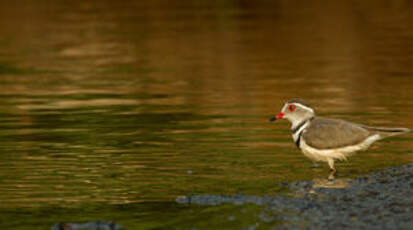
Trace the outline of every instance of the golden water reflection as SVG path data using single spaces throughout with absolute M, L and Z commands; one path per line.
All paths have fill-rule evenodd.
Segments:
M 312 169 L 310 161 L 304 158 L 291 141 L 288 123 L 267 124 L 267 118 L 277 112 L 285 100 L 294 97 L 303 97 L 313 104 L 318 114 L 346 119 L 370 125 L 413 127 L 413 65 L 413 49 L 412 10 L 408 1 L 323 2 L 261 1 L 191 1 L 85 2 L 64 2 L 42 1 L 34 3 L 17 1 L 12 3 L 0 3 L 0 156 L 0 201 L 6 208 L 53 205 L 79 206 L 103 202 L 113 204 L 147 201 L 166 201 L 180 195 L 207 193 L 231 194 L 239 191 L 256 194 L 278 193 L 280 189 L 273 182 L 278 181 L 308 180 L 325 176 L 327 168 Z M 354 177 L 372 170 L 412 162 L 412 136 L 402 136 L 379 143 L 371 149 L 340 165 L 343 177 Z

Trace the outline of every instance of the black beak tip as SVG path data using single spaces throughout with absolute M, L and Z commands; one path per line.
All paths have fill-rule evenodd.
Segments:
M 275 118 L 277 117 L 272 117 L 268 120 L 271 122 L 278 120 Z

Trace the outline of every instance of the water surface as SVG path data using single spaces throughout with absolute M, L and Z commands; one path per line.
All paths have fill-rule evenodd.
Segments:
M 111 220 L 123 225 L 126 229 L 149 228 L 217 228 L 226 212 L 233 212 L 246 222 L 237 221 L 232 227 L 238 229 L 254 222 L 253 207 L 244 212 L 232 207 L 199 208 L 174 204 L 175 197 L 191 194 L 272 194 L 284 192 L 276 183 L 327 177 L 328 169 L 323 163 L 318 169 L 295 148 L 287 122 L 268 123 L 268 117 L 278 112 L 285 100 L 294 97 L 304 98 L 314 106 L 318 114 L 376 126 L 398 126 L 413 127 L 413 53 L 412 6 L 408 1 L 384 2 L 329 2 L 315 1 L 311 3 L 284 1 L 203 1 L 195 2 L 141 1 L 130 3 L 107 1 L 41 2 L 18 1 L 0 3 L 0 224 L 6 229 L 48 229 L 56 222 Z M 353 177 L 382 168 L 412 162 L 413 137 L 405 135 L 376 143 L 371 149 L 337 165 L 341 177 Z

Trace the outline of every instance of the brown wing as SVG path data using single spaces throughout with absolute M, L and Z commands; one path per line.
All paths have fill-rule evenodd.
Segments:
M 346 146 L 353 145 L 360 143 L 364 140 L 370 135 L 369 131 L 356 124 L 344 121 L 344 120 L 322 118 L 320 117 L 315 117 L 311 122 L 309 127 L 307 127 L 302 137 L 309 146 L 319 149 L 327 149 L 338 148 Z

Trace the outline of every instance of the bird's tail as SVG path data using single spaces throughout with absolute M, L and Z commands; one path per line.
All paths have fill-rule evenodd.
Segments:
M 406 133 L 413 133 L 413 130 L 408 128 L 392 128 L 376 127 L 372 127 L 366 126 L 365 128 L 371 132 L 379 134 L 381 138 L 383 138 L 398 135 Z

